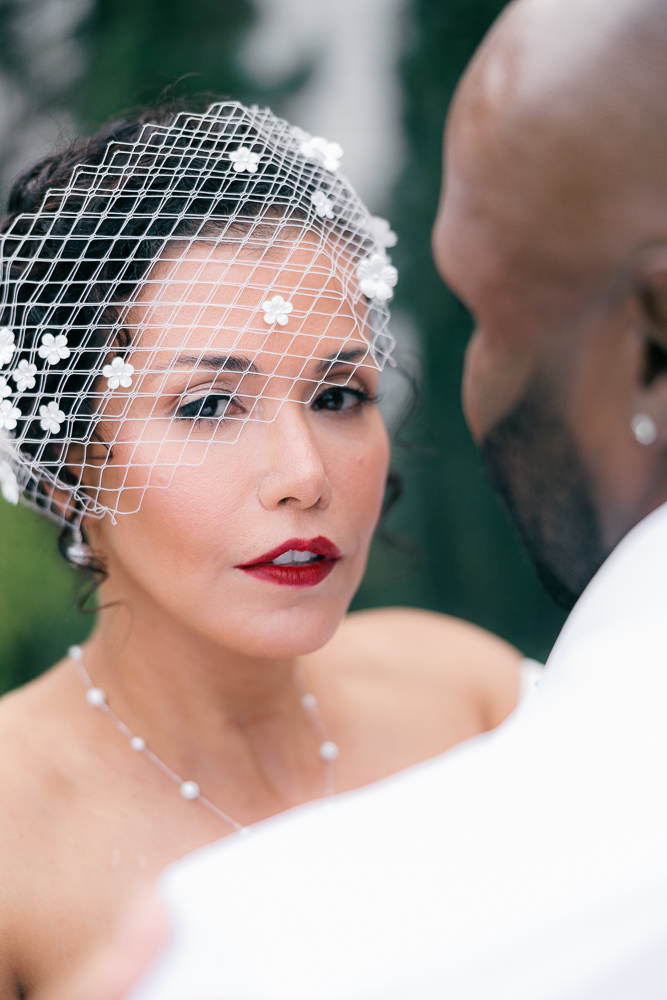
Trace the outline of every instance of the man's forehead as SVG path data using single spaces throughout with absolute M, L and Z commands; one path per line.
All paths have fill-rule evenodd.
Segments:
M 597 284 L 612 260 L 614 251 L 597 216 L 600 198 L 591 187 L 593 181 L 580 176 L 570 164 L 550 163 L 551 150 L 540 148 L 540 130 L 531 118 L 517 122 L 513 135 L 504 133 L 501 125 L 480 113 L 478 101 L 459 101 L 446 135 L 443 195 L 433 234 L 434 255 L 441 275 L 482 324 L 488 315 L 494 316 L 491 326 L 540 322 L 544 328 L 559 314 L 572 308 L 577 295 Z
M 508 206 L 508 198 L 499 179 L 486 176 L 481 164 L 484 158 L 483 148 L 475 148 L 468 135 L 449 129 L 445 151 L 446 168 L 443 193 L 433 233 L 433 247 L 436 264 L 443 278 L 469 309 L 475 313 L 489 294 L 495 294 L 512 279 L 512 262 L 516 255 L 515 244 L 517 236 Z

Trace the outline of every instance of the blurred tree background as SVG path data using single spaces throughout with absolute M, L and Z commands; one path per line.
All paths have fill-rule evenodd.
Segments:
M 505 0 L 405 0 L 400 11 L 401 50 L 396 57 L 403 104 L 404 161 L 402 171 L 384 208 L 400 238 L 394 256 L 401 274 L 396 303 L 415 331 L 423 386 L 418 414 L 401 434 L 408 447 L 396 446 L 394 464 L 402 472 L 406 492 L 387 523 L 396 545 L 377 540 L 355 608 L 408 603 L 462 616 L 507 637 L 531 655 L 545 657 L 563 619 L 543 594 L 512 530 L 487 485 L 461 415 L 459 394 L 463 355 L 471 321 L 439 280 L 430 256 L 430 234 L 440 186 L 442 126 L 454 86 L 476 46 Z M 150 102 L 175 84 L 178 93 L 209 91 L 249 102 L 268 103 L 279 113 L 307 83 L 318 54 L 314 51 L 277 83 L 258 82 L 246 69 L 239 54 L 261 11 L 247 0 L 21 0 L 0 0 L 0 127 L 4 128 L 0 165 L 5 181 L 37 156 L 20 125 L 30 115 L 44 148 L 68 134 L 93 128 L 126 109 Z M 24 682 L 61 657 L 69 643 L 84 638 L 93 620 L 75 609 L 80 580 L 56 555 L 56 530 L 29 511 L 0 502 L 0 692 Z M 329 0 L 308 0 L 311 19 Z
M 467 618 L 511 640 L 528 654 L 544 660 L 565 618 L 543 592 L 507 518 L 485 480 L 480 460 L 463 420 L 459 397 L 464 351 L 473 326 L 467 314 L 437 275 L 431 255 L 430 237 L 441 185 L 443 123 L 454 88 L 481 38 L 504 7 L 506 0 L 417 0 L 408 9 L 405 36 L 409 41 L 400 65 L 404 96 L 404 125 L 407 141 L 407 159 L 388 210 L 400 242 L 392 254 L 401 274 L 395 303 L 410 315 L 418 333 L 422 365 L 422 399 L 409 438 L 428 452 L 401 456 L 407 488 L 406 502 L 396 515 L 402 532 L 415 538 L 420 552 L 419 571 L 389 585 L 382 580 L 392 579 L 387 554 L 377 553 L 359 597 L 365 604 L 409 603 Z

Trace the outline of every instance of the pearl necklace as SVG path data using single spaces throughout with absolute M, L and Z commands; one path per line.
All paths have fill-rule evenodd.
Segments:
M 78 646 L 71 646 L 68 651 L 68 655 L 75 663 L 80 677 L 86 689 L 86 699 L 88 704 L 104 713 L 127 739 L 132 750 L 145 756 L 178 786 L 182 798 L 187 801 L 197 801 L 238 833 L 244 835 L 250 828 L 239 823 L 201 794 L 199 785 L 194 780 L 185 780 L 175 772 L 149 749 L 144 738 L 133 733 L 130 729 L 113 711 L 108 705 L 106 691 L 94 685 L 84 666 L 82 649 Z M 324 795 L 329 796 L 334 795 L 334 762 L 339 753 L 338 746 L 329 738 L 317 707 L 317 700 L 313 694 L 307 693 L 301 697 L 301 704 L 308 715 L 320 741 L 318 753 L 324 768 Z

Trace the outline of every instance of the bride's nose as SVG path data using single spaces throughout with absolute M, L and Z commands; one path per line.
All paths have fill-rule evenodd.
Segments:
M 281 506 L 292 506 L 298 509 L 306 509 L 317 507 L 324 509 L 329 505 L 331 497 L 331 485 L 327 476 L 319 449 L 307 421 L 307 408 L 303 404 L 290 401 L 283 404 L 273 422 L 266 426 L 267 435 L 266 470 L 261 479 L 259 489 L 259 500 L 266 509 L 274 509 Z

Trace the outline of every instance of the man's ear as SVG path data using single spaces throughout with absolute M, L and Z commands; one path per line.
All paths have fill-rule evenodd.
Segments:
M 643 384 L 648 388 L 658 379 L 667 375 L 667 246 L 653 252 L 643 265 L 637 275 L 636 288 L 636 297 L 642 331 L 644 338 L 644 361 L 642 373 Z
M 640 446 L 656 446 L 663 457 L 667 451 L 667 244 L 643 250 L 632 275 L 631 296 L 633 321 L 631 326 L 632 340 L 633 398 L 630 403 L 632 414 L 630 424 L 632 432 Z

